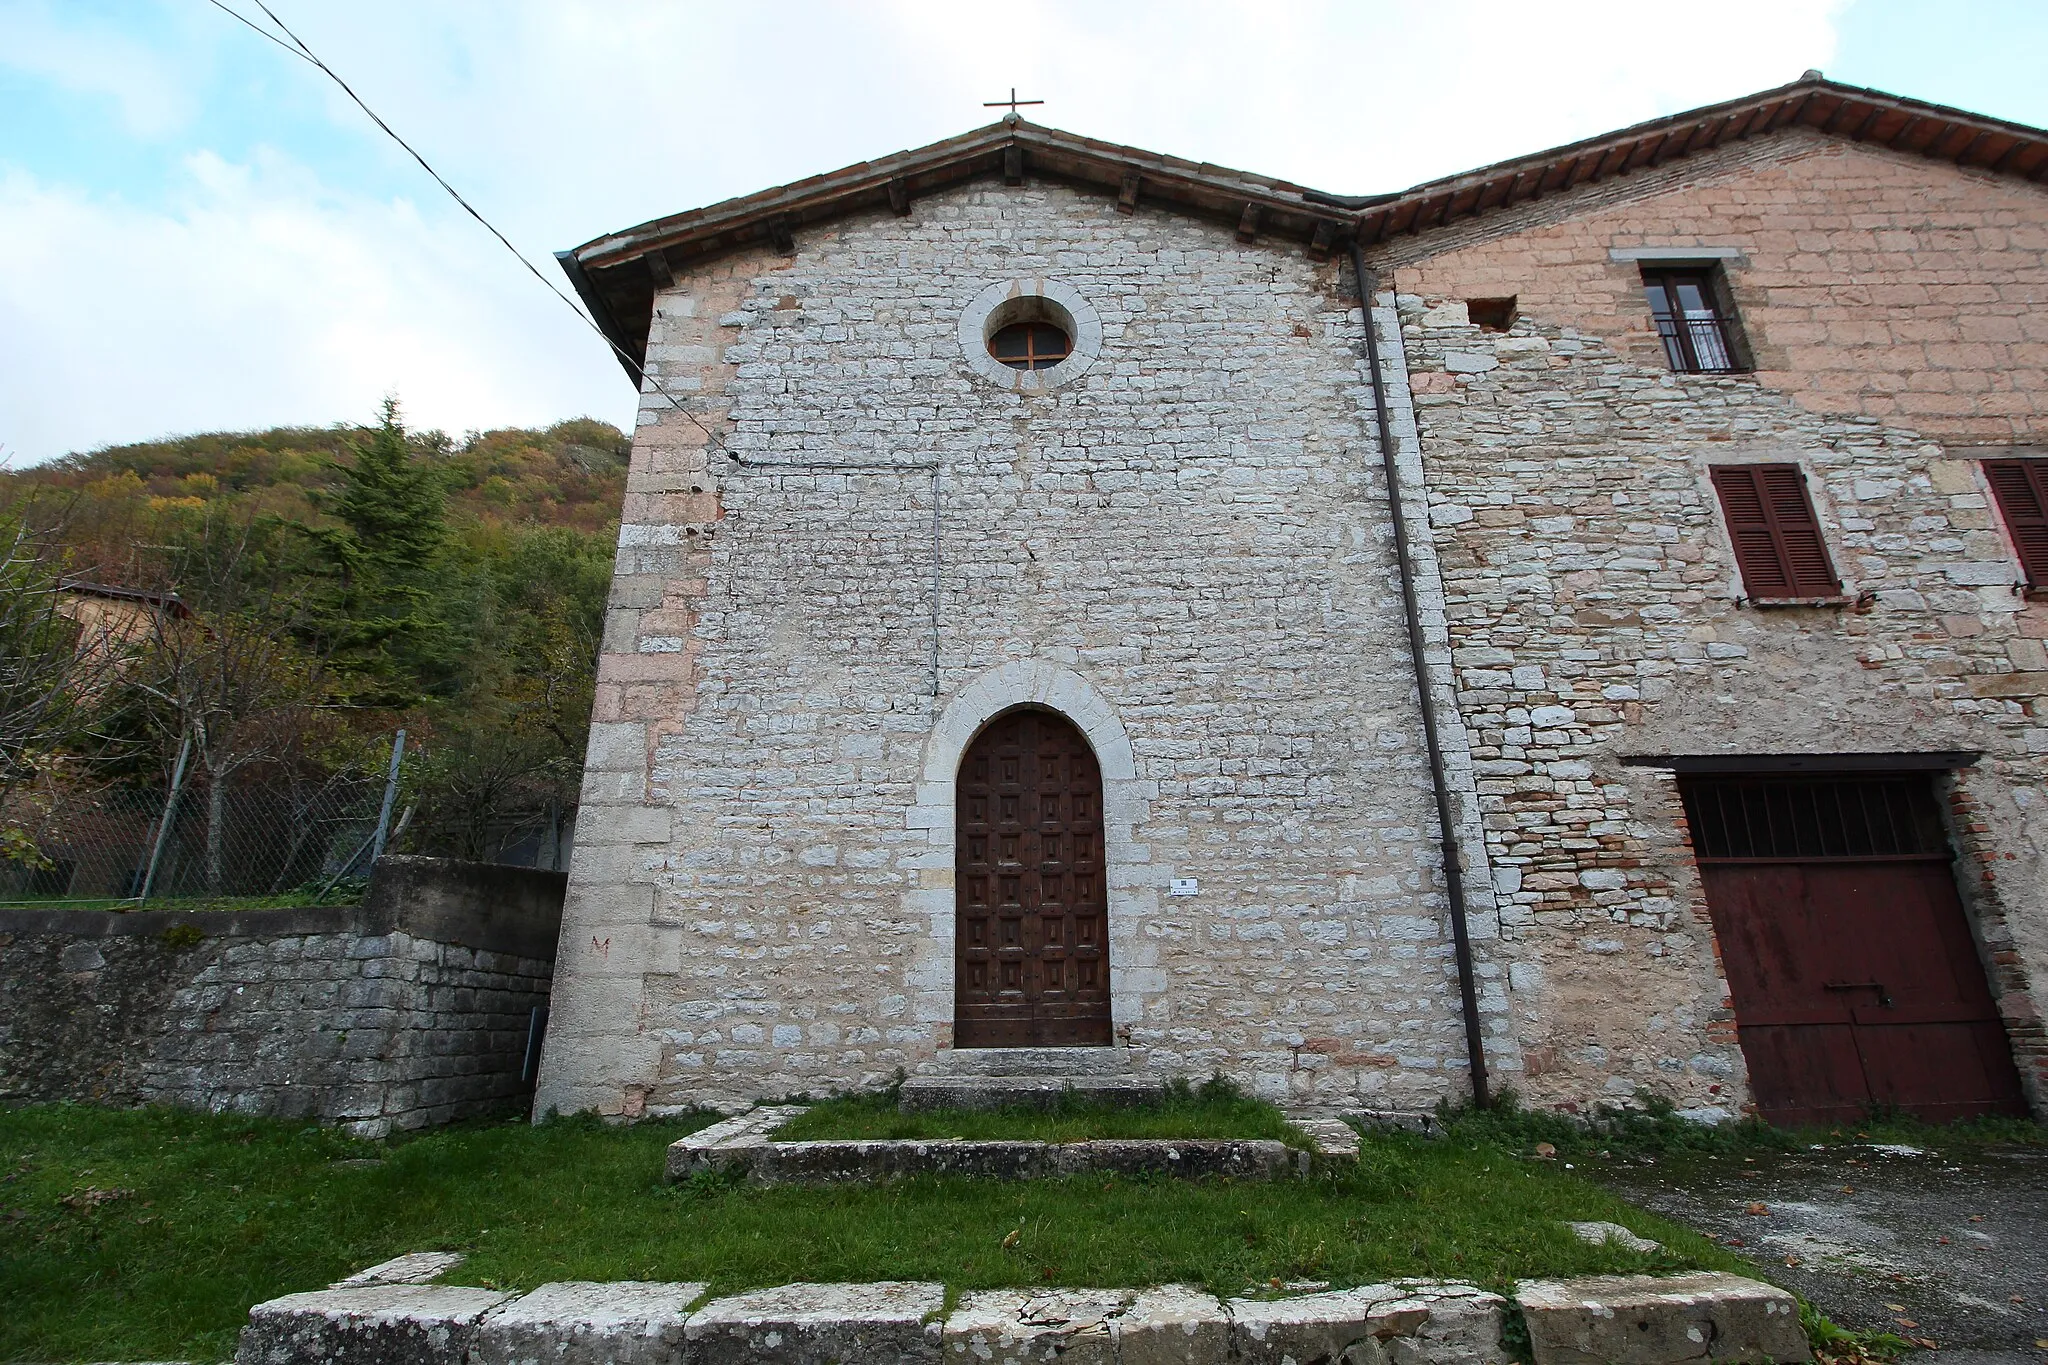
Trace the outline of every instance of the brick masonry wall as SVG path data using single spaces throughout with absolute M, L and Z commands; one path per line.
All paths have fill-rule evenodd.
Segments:
M 1971 452 L 1933 438 L 2038 439 L 2044 398 L 2024 339 L 1941 353 L 1954 385 L 1892 387 L 1882 338 L 1948 315 L 1962 336 L 1971 299 L 2000 327 L 2041 323 L 2010 315 L 2015 275 L 2038 282 L 2043 194 L 1947 168 L 1801 138 L 1571 196 L 1467 230 L 1392 245 L 1379 263 L 1398 287 L 1463 709 L 1470 728 L 1530 1098 L 1567 1106 L 1652 1088 L 1698 1110 L 1739 1110 L 1748 1092 L 1714 940 L 1671 777 L 1620 763 L 1626 755 L 1969 749 L 1985 756 L 1946 785 L 1963 896 L 2036 1109 L 2048 1087 L 2039 987 L 2048 954 L 2048 820 L 2039 787 L 2048 740 L 2048 608 L 2014 589 L 2020 573 Z M 1613 266 L 1612 246 L 1739 245 L 1768 286 L 1736 285 L 1751 336 L 1794 368 L 1730 377 L 1672 375 L 1650 340 L 1633 265 Z M 1744 600 L 1707 467 L 1743 461 L 1794 461 L 1804 469 L 1849 606 L 1760 610 Z M 1857 295 L 1844 282 L 1874 268 L 1862 241 L 1892 242 L 1917 191 L 1933 249 L 1888 260 L 1889 284 Z M 1777 302 L 1802 289 L 1824 315 L 1827 359 L 1792 343 Z M 1505 335 L 1471 325 L 1463 299 L 1511 294 L 1521 299 L 1521 320 Z
M 1404 293 L 1461 298 L 1518 295 L 1524 312 L 1569 324 L 1642 365 L 1662 368 L 1662 349 L 1642 299 L 1640 265 L 1609 258 L 1612 248 L 1722 246 L 1741 250 L 1726 270 L 1761 381 L 1821 415 L 1878 417 L 1936 440 L 1959 444 L 2048 444 L 2048 223 L 2041 186 L 1802 131 L 1729 147 L 1389 247 L 1385 257 Z
M 1350 286 L 1295 245 L 1239 245 L 1225 228 L 1036 184 L 984 184 L 800 235 L 794 256 L 735 255 L 658 296 L 649 362 L 668 389 L 688 396 L 695 423 L 650 389 L 641 407 L 538 1106 L 623 1113 L 879 1084 L 951 1043 L 951 758 L 1002 685 L 1084 712 L 1109 784 L 1111 944 L 1117 1032 L 1139 1066 L 1200 1076 L 1215 1068 L 1298 1104 L 1416 1108 L 1462 1092 L 1464 1049 L 1414 693 Z M 973 374 L 957 336 L 962 311 L 991 283 L 1044 275 L 1073 288 L 1101 318 L 1101 357 L 1071 388 L 1024 398 Z M 1513 1068 L 1484 874 L 1474 922 L 1501 1067 Z M 749 467 L 710 450 L 698 424 L 722 432 Z M 1440 591 L 1426 590 L 1446 690 Z M 1419 501 L 1419 469 L 1405 406 L 1398 417 Z M 1471 795 L 1469 762 L 1453 725 L 1452 760 Z M 1168 898 L 1171 877 L 1198 878 L 1198 897 Z
M 521 1077 L 534 1009 L 548 1005 L 551 961 L 428 939 L 359 908 L 197 914 L 0 911 L 0 1101 L 70 1100 L 113 1105 L 159 1104 L 340 1123 L 365 1136 L 524 1109 L 530 1087 Z

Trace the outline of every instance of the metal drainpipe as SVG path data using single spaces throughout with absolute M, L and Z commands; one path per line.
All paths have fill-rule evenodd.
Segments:
M 1415 575 L 1373 317 L 1374 284 L 1367 272 L 1360 247 L 1354 237 L 1349 248 L 1364 319 L 1365 351 L 1377 422 L 1377 433 L 1386 479 L 1412 661 L 1417 685 L 1427 756 L 1432 775 L 1447 898 L 1449 902 L 1474 1103 L 1479 1108 L 1490 1107 L 1490 1098 L 1461 865 L 1450 791 L 1444 766 L 1415 585 Z

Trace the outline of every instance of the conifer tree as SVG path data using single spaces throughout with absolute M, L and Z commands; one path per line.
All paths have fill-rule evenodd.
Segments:
M 456 647 L 440 595 L 443 552 L 447 537 L 444 490 L 439 472 L 413 455 L 395 398 L 384 399 L 378 424 L 349 445 L 352 460 L 335 464 L 344 482 L 329 508 L 342 524 L 316 532 L 327 566 L 328 590 L 315 618 L 345 696 L 357 704 L 404 706 L 444 688 L 455 666 Z

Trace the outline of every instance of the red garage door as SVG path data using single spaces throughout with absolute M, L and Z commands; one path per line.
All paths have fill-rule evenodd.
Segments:
M 1956 891 L 1944 832 L 1925 776 L 1806 778 L 1685 778 L 1683 794 L 1758 1108 L 1769 1121 L 1785 1124 L 1855 1122 L 1880 1105 L 1934 1120 L 2025 1111 L 2011 1053 Z

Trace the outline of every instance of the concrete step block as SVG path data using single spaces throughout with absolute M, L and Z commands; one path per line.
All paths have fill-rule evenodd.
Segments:
M 1778 1288 L 1741 1277 L 1714 1272 L 1699 1272 L 1669 1277 L 1619 1276 L 1524 1282 L 1516 1292 L 1528 1325 L 1536 1365 L 1665 1365 L 1669 1362 L 1791 1362 L 1811 1359 L 1794 1296 Z
M 1355 1159 L 1361 1150 L 1359 1133 L 1348 1124 L 1336 1119 L 1289 1115 L 1289 1122 L 1306 1134 L 1314 1144 L 1317 1155 L 1338 1159 Z
M 933 1282 L 881 1282 L 864 1284 L 793 1284 L 713 1300 L 693 1314 L 686 1328 L 687 1358 L 694 1365 L 863 1365 L 868 1362 L 900 1362 L 904 1365 L 939 1365 L 944 1286 Z
M 913 1077 L 905 1081 L 899 1093 L 899 1109 L 906 1113 L 953 1109 L 981 1111 L 1023 1107 L 1043 1111 L 1054 1109 L 1070 1094 L 1086 1102 L 1130 1106 L 1159 1103 L 1165 1097 L 1165 1082 L 1155 1078 L 1129 1075 L 1004 1075 L 990 1076 L 957 1074 Z
M 1509 1359 L 1501 1343 L 1507 1303 L 1501 1296 L 1463 1282 L 1414 1279 L 1393 1281 L 1407 1296 L 1387 1303 L 1376 1311 L 1391 1320 L 1414 1321 L 1412 1329 L 1385 1338 L 1388 1365 L 1496 1365 Z
M 1109 1324 L 1118 1348 L 1118 1365 L 1229 1365 L 1231 1343 L 1230 1319 L 1222 1303 L 1215 1296 L 1185 1285 L 1164 1285 L 1140 1291 L 1128 1309 Z
M 1116 1365 L 1116 1343 L 1109 1324 L 1132 1303 L 1134 1290 L 996 1290 L 965 1293 L 943 1327 L 942 1348 L 946 1365 L 1084 1365 Z
M 1276 1299 L 1234 1299 L 1230 1301 L 1234 1358 L 1243 1365 L 1385 1365 L 1384 1341 L 1390 1337 L 1410 1335 L 1428 1319 L 1428 1309 L 1414 1300 L 1407 1289 L 1383 1284 Z
M 672 1365 L 683 1358 L 689 1306 L 706 1291 L 704 1283 L 598 1282 L 553 1282 L 488 1312 L 479 1322 L 466 1365 L 524 1365 L 544 1361 L 551 1365 Z
M 289 1295 L 254 1306 L 238 1341 L 235 1365 L 299 1365 L 315 1361 L 341 1365 L 462 1365 L 483 1315 L 514 1297 L 510 1294 L 470 1287 L 422 1285 L 365 1285 Z

